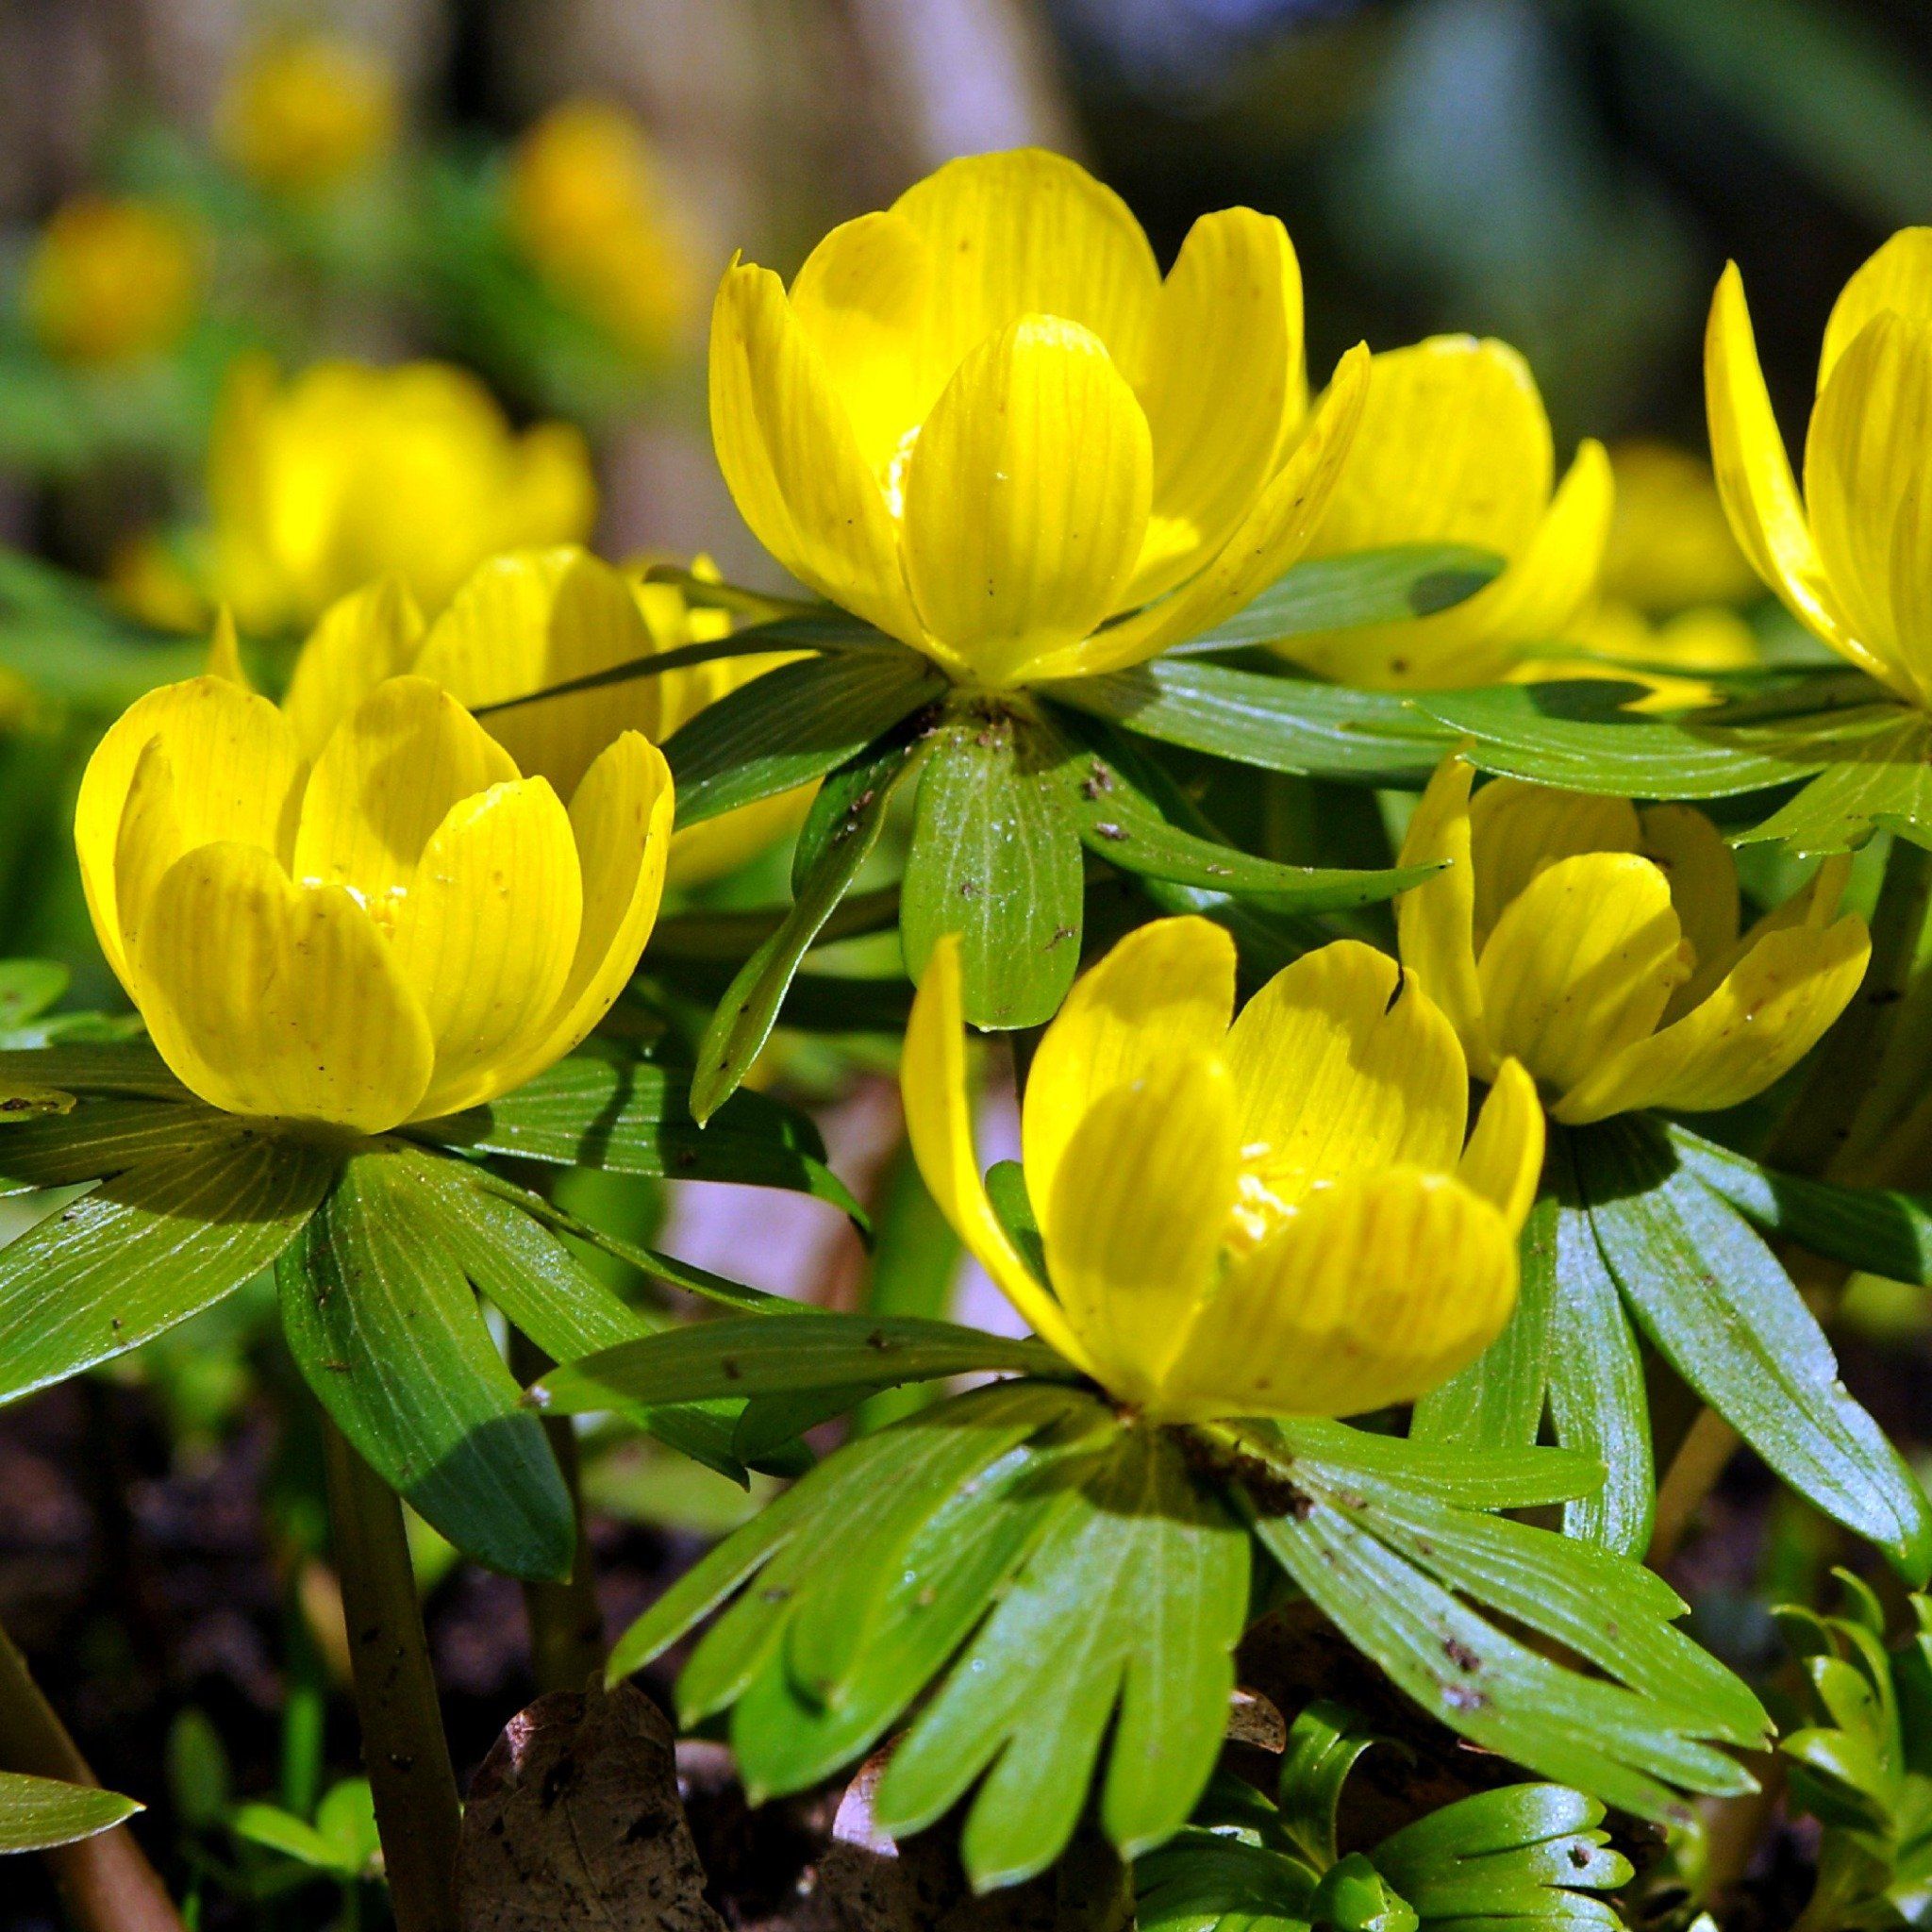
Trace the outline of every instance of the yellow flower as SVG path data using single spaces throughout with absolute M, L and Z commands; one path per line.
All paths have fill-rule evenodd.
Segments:
M 1452 1022 L 1478 1078 L 1510 1058 L 1529 1068 L 1558 1120 L 1578 1124 L 1647 1106 L 1694 1111 L 1729 1108 L 1763 1091 L 1795 1065 L 1849 1003 L 1864 974 L 1871 944 L 1862 918 L 1835 916 L 1849 860 L 1827 858 L 1808 886 L 1740 937 L 1739 888 L 1731 852 L 1706 815 L 1680 804 L 1644 807 L 1499 778 L 1471 797 L 1472 767 L 1453 756 L 1437 772 L 1411 819 L 1401 863 L 1451 862 L 1397 901 L 1402 959 Z
M 1407 543 L 1460 542 L 1496 552 L 1506 560 L 1503 574 L 1460 604 L 1413 620 L 1295 638 L 1279 648 L 1294 661 L 1334 681 L 1374 688 L 1441 689 L 1496 681 L 1525 647 L 1559 637 L 1594 593 L 1611 516 L 1613 492 L 1608 460 L 1600 443 L 1586 440 L 1555 493 L 1553 433 L 1532 374 L 1519 353 L 1498 341 L 1443 336 L 1373 357 L 1361 425 L 1307 554 L 1318 557 Z
M 1932 705 L 1932 228 L 1910 228 L 1894 235 L 1857 272 L 1841 291 L 1826 325 L 1806 448 L 1803 499 L 1799 494 L 1761 375 L 1740 276 L 1734 263 L 1725 269 L 1714 297 L 1706 341 L 1706 383 L 1710 439 L 1719 489 L 1738 540 L 1756 571 L 1800 621 L 1831 648 L 1913 705 Z
M 1602 587 L 1607 597 L 1659 616 L 1695 607 L 1742 603 L 1757 593 L 1757 577 L 1733 538 L 1710 467 L 1695 455 L 1662 442 L 1635 438 L 1616 444 L 1609 453 L 1617 503 L 1603 563 Z
M 404 584 L 391 576 L 342 601 L 326 612 L 297 658 L 283 706 L 304 756 L 314 757 L 344 718 L 384 679 L 405 673 L 431 678 L 467 707 L 478 708 L 728 632 L 728 614 L 690 606 L 674 584 L 636 582 L 577 547 L 508 553 L 484 563 L 427 626 Z M 624 730 L 660 743 L 707 704 L 780 660 L 764 654 L 717 660 L 490 715 L 482 722 L 524 772 L 545 777 L 561 796 L 571 793 L 598 756 Z M 670 852 L 670 882 L 686 887 L 733 869 L 797 824 L 810 794 L 803 788 L 676 832 Z
M 1342 358 L 1324 406 L 1306 421 L 1301 292 L 1296 257 L 1279 221 L 1236 208 L 1199 220 L 1164 283 L 1141 226 L 1119 198 L 1068 159 L 1033 149 L 955 160 L 909 190 L 889 209 L 835 227 L 816 247 L 788 291 L 770 270 L 734 264 L 714 303 L 710 352 L 710 416 L 720 461 L 741 513 L 774 558 L 819 593 L 932 658 L 958 682 L 988 689 L 1108 670 L 1149 658 L 1239 609 L 1298 558 L 1325 501 L 1360 408 L 1366 351 Z
M 557 106 L 522 138 L 510 158 L 506 205 L 511 231 L 530 259 L 565 297 L 578 305 L 625 347 L 645 358 L 663 353 L 677 334 L 691 308 L 692 291 L 688 247 L 672 216 L 656 155 L 636 119 L 613 105 L 577 99 Z
M 327 36 L 309 36 L 267 42 L 257 49 L 230 78 L 219 107 L 219 137 L 225 152 L 251 180 L 271 192 L 317 195 L 365 171 L 391 149 L 397 115 L 395 78 L 387 63 L 367 50 Z
M 42 347 L 61 360 L 88 366 L 132 360 L 161 352 L 176 342 L 192 317 L 199 297 L 200 269 L 195 232 L 186 219 L 159 202 L 88 193 L 66 202 L 47 222 L 27 264 L 24 294 L 26 318 Z
M 270 702 L 213 674 L 148 692 L 111 726 L 87 766 L 76 808 L 75 837 L 94 932 L 172 1071 L 210 1106 L 301 1130 L 370 1134 L 482 1103 L 522 1083 L 581 1042 L 621 991 L 656 920 L 674 800 L 662 756 L 637 733 L 625 732 L 589 768 L 566 809 L 546 778 L 520 776 L 514 761 L 449 694 L 428 680 L 406 675 L 378 684 L 308 758 L 292 723 Z
M 481 560 L 507 548 L 582 541 L 595 517 L 595 490 L 583 436 L 566 424 L 543 424 L 518 436 L 484 387 L 463 371 L 426 361 L 384 370 L 344 361 L 318 364 L 280 385 L 267 363 L 250 359 L 233 375 L 215 426 L 210 457 L 209 592 L 251 630 L 269 631 L 308 624 L 335 600 L 391 571 L 401 575 L 425 609 L 439 610 Z
M 912 1148 L 929 1189 L 961 1239 L 1043 1340 L 1123 1401 L 1170 1422 L 1263 1414 L 1351 1414 L 1418 1397 L 1472 1359 L 1499 1333 L 1517 1294 L 1517 1238 L 1541 1174 L 1544 1127 L 1532 1085 L 1521 1067 L 1504 1066 L 1465 1148 L 1469 1083 L 1462 1052 L 1444 1015 L 1389 957 L 1354 941 L 1332 943 L 1286 967 L 1234 1018 L 1235 954 L 1224 930 L 1190 916 L 1156 922 L 1134 932 L 1080 980 L 1042 1039 L 1026 1085 L 1022 1124 L 1024 1174 L 1042 1232 L 1048 1292 L 995 1218 L 974 1154 L 956 941 L 935 951 L 908 1027 L 902 1080 Z
M 1623 679 L 1649 686 L 1650 694 L 1624 707 L 1638 712 L 1665 712 L 1710 705 L 1723 695 L 1722 688 L 1699 674 L 1753 669 L 1764 661 L 1755 631 L 1739 612 L 1724 606 L 1694 607 L 1654 624 L 1632 605 L 1607 601 L 1571 625 L 1564 641 L 1590 655 L 1546 654 L 1520 660 L 1507 675 L 1510 682 L 1532 683 L 1578 678 Z

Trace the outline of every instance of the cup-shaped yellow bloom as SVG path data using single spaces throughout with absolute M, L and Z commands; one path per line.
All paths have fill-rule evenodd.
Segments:
M 1739 889 L 1732 853 L 1707 816 L 1683 805 L 1647 807 L 1499 778 L 1472 796 L 1473 768 L 1453 756 L 1437 771 L 1409 824 L 1401 863 L 1450 862 L 1397 901 L 1402 959 L 1452 1022 L 1477 1077 L 1513 1058 L 1530 1070 L 1558 1121 L 1578 1124 L 1647 1106 L 1691 1111 L 1728 1108 L 1763 1091 L 1799 1062 L 1852 998 L 1865 972 L 1871 942 L 1862 918 L 1836 915 L 1849 860 L 1828 858 L 1806 889 L 1740 935 Z
M 646 358 L 662 354 L 678 334 L 690 310 L 692 292 L 689 246 L 675 219 L 657 155 L 635 118 L 612 104 L 587 99 L 564 102 L 541 118 L 519 142 L 510 158 L 506 187 L 508 222 L 519 244 L 550 283 L 634 354 Z
M 348 362 L 319 363 L 282 384 L 265 363 L 250 359 L 235 372 L 220 410 L 210 452 L 209 590 L 247 628 L 261 631 L 306 625 L 335 600 L 391 572 L 400 575 L 425 610 L 439 610 L 483 558 L 513 547 L 583 541 L 593 520 L 596 501 L 587 445 L 575 428 L 553 422 L 515 434 L 487 389 L 461 370 L 425 361 L 384 370 Z
M 337 39 L 317 35 L 272 41 L 253 50 L 230 77 L 218 110 L 219 136 L 225 152 L 252 181 L 273 192 L 303 195 L 326 192 L 365 171 L 388 152 L 394 139 L 397 112 L 395 76 L 387 63 L 370 51 Z
M 1659 617 L 1697 607 L 1740 604 L 1757 593 L 1757 577 L 1733 537 L 1710 466 L 1692 453 L 1655 440 L 1634 439 L 1613 445 L 1609 454 L 1615 487 L 1615 509 L 1603 562 L 1602 586 L 1605 597 Z
M 582 1041 L 623 988 L 657 916 L 671 827 L 672 785 L 660 754 L 637 733 L 624 733 L 588 769 L 566 808 L 546 778 L 521 776 L 512 758 L 436 683 L 408 675 L 377 684 L 308 758 L 292 723 L 274 705 L 224 675 L 205 675 L 145 694 L 107 733 L 87 767 L 76 808 L 76 841 L 94 932 L 172 1071 L 210 1106 L 301 1130 L 367 1135 L 482 1103 L 522 1083 Z
M 768 269 L 730 268 L 714 303 L 710 353 L 711 420 L 719 458 L 741 513 L 774 558 L 819 593 L 928 655 L 961 684 L 991 688 L 1111 669 L 1146 658 L 1239 609 L 1298 558 L 1323 508 L 1359 412 L 1366 352 L 1343 358 L 1322 408 L 1306 422 L 1301 290 L 1296 256 L 1279 221 L 1237 208 L 1197 221 L 1164 282 L 1143 232 L 1121 200 L 1069 159 L 1031 150 L 954 160 L 878 212 L 836 227 L 812 252 L 789 291 Z
M 574 545 L 504 554 L 478 567 L 439 616 L 426 625 L 406 586 L 392 575 L 341 601 L 325 613 L 297 657 L 283 706 L 305 757 L 315 757 L 342 720 L 385 678 L 407 673 L 432 678 L 465 707 L 478 709 L 729 632 L 729 614 L 691 605 L 674 584 L 639 581 Z M 487 715 L 481 722 L 527 775 L 545 777 L 560 796 L 569 796 L 614 737 L 630 730 L 660 744 L 702 708 L 781 660 L 760 654 L 714 660 Z M 803 788 L 677 831 L 670 850 L 669 881 L 688 887 L 730 871 L 799 823 L 811 793 Z
M 1294 661 L 1338 682 L 1377 688 L 1440 689 L 1491 682 L 1502 676 L 1524 649 L 1557 639 L 1594 594 L 1611 517 L 1613 491 L 1608 460 L 1600 443 L 1586 441 L 1554 493 L 1555 458 L 1551 426 L 1533 375 L 1518 352 L 1498 341 L 1444 336 L 1373 357 L 1361 423 L 1307 554 L 1318 557 L 1407 543 L 1458 542 L 1496 552 L 1506 562 L 1501 575 L 1458 605 L 1411 620 L 1295 638 L 1280 647 Z
M 25 316 L 36 338 L 51 356 L 76 364 L 96 366 L 155 355 L 175 343 L 192 318 L 199 298 L 200 262 L 194 229 L 179 213 L 158 202 L 89 193 L 67 201 L 46 223 L 27 264 L 24 294 Z
M 1827 645 L 1912 704 L 1932 705 L 1932 227 L 1894 234 L 1853 276 L 1837 300 L 1825 328 L 1804 458 L 1804 494 L 1799 493 L 1761 375 L 1740 275 L 1727 266 L 1713 301 L 1706 341 L 1707 404 L 1715 473 L 1733 531 L 1757 574 L 1797 618 Z
M 1517 1238 L 1541 1174 L 1544 1130 L 1533 1086 L 1520 1066 L 1503 1066 L 1465 1147 L 1470 1081 L 1456 1033 L 1439 1008 L 1388 956 L 1353 941 L 1329 945 L 1286 967 L 1235 1016 L 1235 949 L 1223 928 L 1189 916 L 1158 922 L 1133 932 L 1078 982 L 1042 1039 L 1026 1084 L 1022 1121 L 1024 1174 L 1042 1235 L 1048 1287 L 1035 1277 L 993 1214 L 974 1153 L 956 942 L 935 951 L 908 1023 L 902 1078 L 911 1145 L 928 1188 L 963 1241 L 1042 1338 L 1120 1400 L 1170 1422 L 1265 1414 L 1345 1415 L 1419 1397 L 1475 1357 L 1503 1327 L 1518 1291 Z

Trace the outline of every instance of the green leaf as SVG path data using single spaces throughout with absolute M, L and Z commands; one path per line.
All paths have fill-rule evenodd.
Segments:
M 853 650 L 784 663 L 705 708 L 671 737 L 665 748 L 676 786 L 678 824 L 687 825 L 792 789 L 841 765 L 915 711 L 942 698 L 951 687 L 941 672 L 918 653 L 894 645 Z
M 902 1143 L 886 1176 L 876 1212 L 875 1242 L 865 1282 L 862 1307 L 874 1315 L 943 1317 L 949 1307 L 962 1251 L 960 1241 L 927 1191 L 909 1146 Z M 855 1418 L 855 1427 L 863 1432 L 875 1429 L 927 1404 L 936 1394 L 928 1385 L 914 1384 L 872 1395 Z
M 1885 728 L 1863 734 L 1841 747 L 1831 745 L 1835 758 L 1810 784 L 1757 826 L 1737 835 L 1737 843 L 1781 841 L 1801 856 L 1842 852 L 1862 843 L 1875 828 L 1898 832 L 1921 845 L 1932 845 L 1932 722 L 1918 712 L 1892 709 Z
M 960 934 L 964 1017 L 976 1027 L 1009 1028 L 1042 1024 L 1057 1010 L 1077 971 L 1084 909 L 1084 880 L 1079 841 L 1058 779 L 1067 746 L 1051 728 L 995 701 L 983 701 L 950 715 L 931 741 L 922 769 L 911 844 L 902 887 L 901 929 L 906 964 L 915 982 L 922 978 L 935 943 L 944 934 Z
M 359 1865 L 345 1865 L 341 1851 L 309 1824 L 279 1807 L 258 1802 L 240 1806 L 229 1821 L 232 1831 L 241 1838 L 314 1870 L 341 1877 L 358 1876 Z
M 1074 1373 L 1041 1342 L 996 1336 L 941 1321 L 915 1317 L 811 1311 L 800 1307 L 796 1317 L 723 1318 L 631 1340 L 558 1367 L 535 1385 L 531 1398 L 551 1413 L 592 1413 L 622 1402 L 650 1405 L 716 1396 L 878 1388 L 992 1371 L 1069 1379 Z
M 1660 1132 L 1639 1115 L 1572 1133 L 1578 1174 L 1604 1259 L 1652 1342 L 1694 1390 L 1750 1442 L 1781 1477 L 1817 1507 L 1884 1549 L 1907 1580 L 1921 1584 L 1932 1569 L 1932 1503 L 1881 1429 L 1842 1386 L 1828 1341 L 1772 1252 L 1736 1209 L 1678 1163 Z
M 691 1110 L 703 1125 L 736 1091 L 768 1040 L 798 968 L 876 842 L 895 784 L 906 774 L 920 748 L 917 739 L 896 735 L 832 774 L 815 796 L 798 841 L 793 906 L 775 931 L 752 953 L 728 985 L 698 1045 L 691 1087 Z
M 1351 778 L 1362 783 L 1420 787 L 1453 744 L 1452 736 L 1420 714 L 1402 697 L 1174 658 L 1170 655 L 1122 672 L 1041 685 L 1040 694 L 1142 736 L 1270 770 Z
M 1245 1622 L 1250 1561 L 1246 1540 L 1216 1493 L 1195 1479 L 1172 1435 L 1147 1427 L 1126 1427 L 1072 1485 L 1006 1594 L 894 1753 L 875 1795 L 880 1827 L 897 1837 L 931 1824 L 983 1777 L 961 1834 L 961 1858 L 977 1890 L 1018 1881 L 1045 1868 L 1063 1850 L 1083 1810 L 1087 1787 L 1112 1726 L 1097 1812 L 1104 1830 L 1124 1857 L 1149 1850 L 1183 1825 L 1219 1755 L 1233 1682 L 1232 1651 Z
M 119 1824 L 145 1808 L 134 1800 L 108 1790 L 35 1775 L 0 1771 L 0 1853 L 12 1854 L 43 1850 L 88 1839 Z
M 1319 1699 L 1306 1706 L 1297 1715 L 1290 1732 L 1278 1782 L 1279 1827 L 1318 1869 L 1324 1869 L 1338 1861 L 1337 1826 L 1340 1803 L 1345 1783 L 1361 1757 L 1381 1740 L 1343 1706 Z
M 1307 1864 L 1284 1852 L 1211 1830 L 1191 1827 L 1135 1863 L 1138 1932 L 1309 1932 L 1318 1876 Z
M 71 982 L 68 967 L 49 959 L 15 958 L 0 960 L 0 1032 L 12 1032 L 43 1013 L 62 997 Z
M 19 1123 L 0 1143 L 7 1174 L 42 1187 L 99 1179 L 99 1183 L 0 1251 L 0 1401 L 12 1399 L 129 1350 L 214 1304 L 275 1262 L 322 1201 L 334 1167 L 329 1156 L 300 1141 L 271 1137 L 235 1119 L 192 1104 L 86 1102 L 71 1113 Z
M 863 1209 L 824 1163 L 824 1145 L 807 1119 L 759 1094 L 740 1091 L 701 1128 L 691 1111 L 688 1075 L 677 1070 L 598 1051 L 580 1051 L 489 1106 L 407 1128 L 408 1138 L 469 1151 L 664 1178 L 730 1181 L 792 1190 L 827 1201 L 864 1225 Z
M 0 1092 L 11 1091 L 17 1082 L 39 1087 L 51 1086 L 76 1092 L 187 1101 L 191 1096 L 144 1039 L 121 1041 L 66 1041 L 44 1047 L 0 1051 Z
M 571 1501 L 536 1416 L 521 1405 L 522 1391 L 503 1362 L 462 1271 L 437 1232 L 408 1157 L 378 1144 L 351 1158 L 325 1205 L 277 1266 L 284 1331 L 306 1381 L 352 1445 L 409 1505 L 458 1549 L 490 1566 L 525 1578 L 548 1579 L 569 1574 L 575 1537 Z

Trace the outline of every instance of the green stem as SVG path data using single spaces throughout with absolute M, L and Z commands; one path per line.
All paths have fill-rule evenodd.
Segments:
M 341 1583 L 366 1766 L 383 1850 L 397 1932 L 458 1932 L 454 1887 L 460 1824 L 460 1807 L 428 1654 L 399 1500 L 325 1418 L 324 1431 L 332 1538 Z
M 126 1824 L 43 1854 L 59 1889 L 69 1916 L 79 1932 L 185 1932 L 182 1921 L 160 1880 Z M 98 1782 L 59 1719 L 36 1685 L 23 1657 L 4 1631 L 0 1629 L 0 1769 L 92 1786 Z
M 525 1581 L 524 1593 L 530 1632 L 532 1670 L 538 1691 L 582 1690 L 590 1677 L 601 1672 L 606 1658 L 604 1619 L 595 1592 L 594 1564 L 587 1532 L 581 1495 L 579 1446 L 570 1417 L 544 1417 L 543 1427 L 571 1496 L 575 1530 L 575 1554 L 570 1576 L 560 1581 Z M 509 1357 L 511 1372 L 526 1387 L 554 1366 L 549 1357 L 519 1332 L 511 1330 Z

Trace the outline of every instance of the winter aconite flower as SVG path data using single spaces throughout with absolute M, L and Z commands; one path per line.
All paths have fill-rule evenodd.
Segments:
M 1454 1030 L 1431 999 L 1384 954 L 1353 941 L 1330 944 L 1291 964 L 1235 1015 L 1235 950 L 1225 931 L 1187 916 L 1140 927 L 1081 979 L 1042 1038 L 1026 1084 L 1022 1125 L 1024 1178 L 1044 1241 L 1042 1281 L 992 1209 L 973 1149 L 956 941 L 936 950 L 908 1024 L 902 1081 L 912 1145 L 924 1181 L 964 1242 L 1043 1339 L 1121 1400 L 1169 1422 L 1262 1414 L 1349 1414 L 1420 1396 L 1479 1354 L 1504 1324 L 1517 1294 L 1517 1237 L 1541 1173 L 1544 1129 L 1532 1085 L 1521 1067 L 1504 1065 L 1466 1147 L 1469 1074 Z
M 62 361 L 94 367 L 138 359 L 168 349 L 178 340 L 192 317 L 199 295 L 200 267 L 195 232 L 182 216 L 158 201 L 88 193 L 66 202 L 47 222 L 26 264 L 24 302 L 27 324 L 44 350 Z
M 210 1106 L 301 1129 L 366 1135 L 482 1103 L 518 1085 L 575 1046 L 605 1013 L 630 973 L 657 915 L 672 824 L 672 786 L 661 755 L 636 732 L 624 733 L 589 767 L 566 808 L 546 778 L 521 776 L 513 758 L 439 685 L 409 675 L 377 684 L 312 751 L 275 705 L 212 674 L 144 695 L 107 733 L 87 767 L 76 808 L 76 841 L 94 932 L 170 1068 Z
M 210 454 L 207 593 L 230 607 L 245 629 L 267 631 L 308 624 L 335 600 L 393 571 L 426 610 L 439 610 L 481 560 L 507 548 L 582 541 L 594 519 L 595 492 L 586 443 L 576 429 L 553 422 L 516 434 L 483 385 L 457 368 L 425 361 L 384 370 L 345 361 L 316 364 L 284 384 L 264 362 L 250 360 L 232 376 L 216 425 Z
M 323 194 L 362 173 L 386 154 L 393 141 L 397 116 L 395 76 L 386 62 L 367 50 L 332 37 L 314 35 L 269 41 L 247 57 L 229 80 L 219 108 L 219 133 L 225 152 L 252 181 L 272 192 L 295 195 Z
M 714 302 L 710 355 L 711 419 L 719 458 L 741 511 L 774 558 L 817 592 L 929 656 L 960 684 L 997 688 L 1131 665 L 1197 633 L 1246 603 L 1300 556 L 1326 501 L 1360 408 L 1366 352 L 1344 357 L 1321 408 L 1306 418 L 1300 270 L 1280 222 L 1242 208 L 1197 221 L 1164 282 L 1141 228 L 1119 198 L 1068 159 L 1031 150 L 956 159 L 907 192 L 891 208 L 841 225 L 818 243 L 788 291 L 768 269 L 730 268 Z
M 1526 648 L 1559 637 L 1594 594 L 1613 507 L 1610 469 L 1601 444 L 1585 441 L 1554 494 L 1555 460 L 1552 429 L 1533 376 L 1519 353 L 1500 341 L 1444 336 L 1373 357 L 1361 423 L 1307 553 L 1316 557 L 1417 542 L 1459 542 L 1500 554 L 1502 574 L 1462 602 L 1413 619 L 1294 638 L 1281 647 L 1294 661 L 1338 682 L 1372 687 L 1438 689 L 1494 681 Z
M 1617 502 L 1603 562 L 1601 587 L 1606 599 L 1658 617 L 1700 607 L 1740 604 L 1757 593 L 1757 578 L 1731 532 L 1710 466 L 1698 456 L 1662 441 L 1635 438 L 1613 445 L 1609 453 Z
M 1797 489 L 1761 373 L 1740 276 L 1734 263 L 1725 270 L 1713 300 L 1706 343 L 1707 401 L 1715 471 L 1733 530 L 1757 574 L 1800 621 L 1831 648 L 1912 704 L 1932 705 L 1932 227 L 1898 232 L 1851 277 L 1834 307 L 1825 329 L 1805 452 L 1803 497 Z
M 1725 1108 L 1762 1091 L 1798 1062 L 1848 1004 L 1864 974 L 1871 944 L 1862 918 L 1836 915 L 1848 860 L 1826 859 L 1808 887 L 1740 936 L 1739 886 L 1731 852 L 1705 815 L 1680 804 L 1646 807 L 1499 778 L 1471 796 L 1473 768 L 1457 757 L 1440 767 L 1415 811 L 1402 852 L 1402 863 L 1451 862 L 1397 901 L 1402 959 L 1456 1027 L 1474 1074 L 1484 1078 L 1510 1059 L 1530 1070 L 1558 1121 L 1579 1124 L 1647 1106 L 1691 1111 Z
M 494 706 L 558 684 L 725 634 L 731 625 L 726 613 L 691 606 L 675 584 L 638 582 L 577 547 L 506 553 L 484 563 L 427 625 L 404 584 L 391 576 L 342 601 L 325 615 L 298 656 L 283 705 L 305 756 L 315 756 L 340 723 L 381 680 L 407 672 L 432 678 L 468 708 Z M 632 730 L 659 744 L 704 706 L 779 661 L 773 656 L 752 655 L 720 659 L 491 713 L 480 720 L 526 774 L 541 775 L 567 797 L 615 736 Z M 809 794 L 794 791 L 700 823 L 674 837 L 670 858 L 671 882 L 688 886 L 731 870 L 795 824 Z

